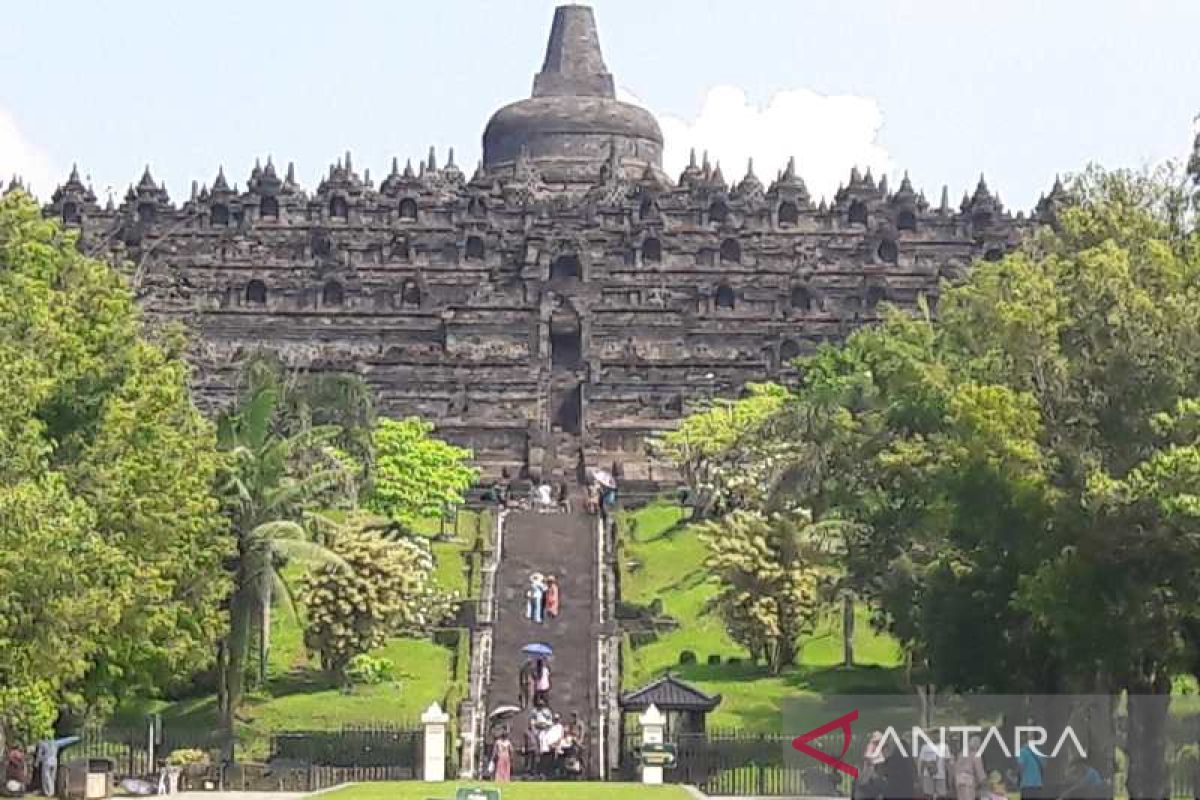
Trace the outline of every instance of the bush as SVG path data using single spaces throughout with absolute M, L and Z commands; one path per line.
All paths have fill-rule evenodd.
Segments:
M 631 631 L 629 634 L 629 641 L 631 648 L 636 649 L 653 643 L 658 640 L 658 636 L 656 632 L 652 631 Z
M 697 657 L 694 651 L 688 650 L 684 650 L 680 652 L 678 661 L 679 665 L 693 665 L 697 663 Z
M 383 646 L 390 637 L 403 634 L 424 634 L 443 623 L 452 610 L 452 598 L 438 591 L 434 576 L 434 557 L 426 541 L 418 539 L 388 540 L 352 524 L 337 533 L 330 547 L 349 566 L 349 571 L 340 565 L 325 565 L 305 576 L 300 587 L 300 599 L 308 614 L 305 636 L 306 647 L 320 654 L 323 669 L 344 676 L 351 659 Z
M 166 758 L 166 763 L 171 766 L 209 765 L 209 757 L 204 751 L 193 748 L 184 748 L 172 751 Z
M 377 685 L 394 679 L 394 664 L 389 658 L 372 656 L 368 654 L 359 654 L 350 659 L 345 668 L 345 675 L 350 683 L 358 685 Z

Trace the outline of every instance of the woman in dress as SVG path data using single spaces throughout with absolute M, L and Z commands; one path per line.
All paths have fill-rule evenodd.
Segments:
M 511 781 L 513 748 L 507 729 L 503 729 L 493 745 L 494 781 L 499 782 L 506 782 Z
M 547 585 L 545 597 L 545 607 L 546 613 L 549 617 L 554 618 L 558 617 L 560 604 L 560 588 L 557 579 L 552 575 L 547 578 Z

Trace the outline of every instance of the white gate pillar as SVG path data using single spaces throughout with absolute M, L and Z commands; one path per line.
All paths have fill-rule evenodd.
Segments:
M 427 782 L 445 782 L 446 746 L 446 733 L 449 717 L 435 701 L 420 717 L 424 728 L 423 767 L 423 779 Z
M 639 716 L 638 721 L 641 727 L 641 742 L 643 746 L 650 744 L 663 744 L 666 718 L 653 703 L 645 712 Z M 643 763 L 642 770 L 642 783 L 654 785 L 663 784 L 663 766 L 650 766 Z

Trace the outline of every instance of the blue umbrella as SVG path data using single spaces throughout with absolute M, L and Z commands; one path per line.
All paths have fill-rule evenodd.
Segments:
M 522 653 L 533 656 L 544 656 L 548 657 L 553 655 L 553 650 L 548 644 L 542 643 L 533 643 L 525 645 L 522 649 Z

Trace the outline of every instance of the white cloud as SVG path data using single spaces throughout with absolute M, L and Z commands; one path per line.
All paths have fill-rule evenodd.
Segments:
M 686 165 L 692 148 L 699 154 L 707 150 L 712 161 L 720 161 L 725 179 L 732 184 L 744 176 L 748 158 L 754 158 L 755 173 L 767 185 L 792 155 L 796 157 L 798 174 L 804 179 L 813 198 L 831 197 L 840 183 L 847 182 L 851 167 L 871 168 L 876 178 L 894 171 L 888 152 L 876 141 L 884 117 L 875 99 L 855 96 L 825 96 L 804 88 L 779 91 L 764 108 L 750 103 L 741 87 L 722 85 L 709 89 L 698 116 L 691 121 L 663 115 L 658 118 L 665 138 L 664 169 L 675 179 Z M 625 93 L 627 101 L 639 102 Z
M 0 107 L 0 179 L 5 187 L 13 175 L 20 176 L 26 186 L 42 200 L 47 200 L 55 187 L 65 179 L 66 173 L 58 168 L 46 152 L 25 138 L 12 115 Z

